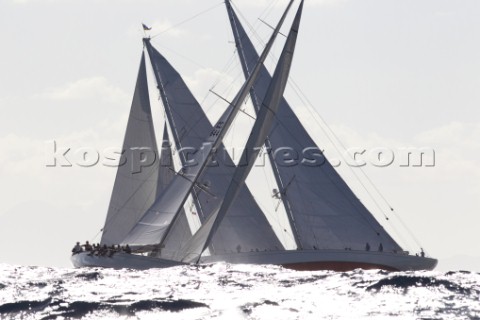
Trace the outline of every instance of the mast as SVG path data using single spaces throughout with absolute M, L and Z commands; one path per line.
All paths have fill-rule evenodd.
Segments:
M 205 143 L 203 153 L 197 153 L 193 160 L 198 164 L 194 166 L 184 167 L 180 175 L 177 176 L 142 218 L 130 232 L 123 241 L 124 244 L 137 245 L 144 245 L 155 244 L 155 239 L 162 238 L 171 223 L 176 219 L 188 196 L 197 181 L 199 177 L 204 171 L 211 158 L 213 153 L 220 145 L 222 141 L 251 88 L 257 79 L 264 61 L 272 47 L 289 10 L 295 0 L 291 0 L 273 33 L 252 73 L 242 87 L 237 96 L 217 122 Z
M 154 72 L 154 75 L 157 85 L 167 118 L 168 122 L 173 133 L 174 142 L 177 149 L 181 155 L 182 159 L 182 163 L 185 163 L 185 157 L 184 153 L 179 151 L 182 149 L 182 145 L 177 127 L 175 123 L 175 120 L 172 114 L 172 110 L 166 94 L 164 87 L 164 83 L 161 76 L 159 72 Z M 150 42 L 150 38 L 144 38 L 143 41 L 148 53 L 151 58 L 152 54 L 152 47 Z
M 285 209 L 293 234 L 297 248 L 302 250 L 302 246 L 298 230 L 296 226 L 294 215 L 286 193 L 288 188 L 285 184 L 280 174 L 278 166 L 274 158 L 274 154 L 271 152 L 267 152 L 270 163 L 272 167 L 273 174 L 279 191 L 278 193 Z M 242 43 L 237 24 L 238 19 L 231 5 L 230 0 L 225 0 L 225 4 L 227 9 L 232 30 L 234 37 L 237 50 L 244 74 L 246 78 L 250 75 L 250 72 Z M 254 108 L 257 114 L 260 110 L 261 105 L 255 92 L 255 87 L 251 87 L 250 94 Z M 268 135 L 265 140 L 265 146 L 267 150 L 272 150 L 272 146 Z
M 268 89 L 257 118 L 251 132 L 242 155 L 242 159 L 246 159 L 247 166 L 238 166 L 235 171 L 228 189 L 219 209 L 208 220 L 199 230 L 185 247 L 186 248 L 181 250 L 187 253 L 183 261 L 192 261 L 192 257 L 199 260 L 202 253 L 206 249 L 239 192 L 240 188 L 245 182 L 255 162 L 255 160 L 272 126 L 284 92 L 288 79 L 296 43 L 303 7 L 303 0 L 302 0 L 296 15 L 273 77 Z M 197 252 L 197 247 L 201 250 Z

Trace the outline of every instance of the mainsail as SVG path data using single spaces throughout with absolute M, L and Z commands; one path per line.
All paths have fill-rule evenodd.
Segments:
M 292 224 L 292 228 L 299 248 L 306 249 L 342 249 L 347 248 L 362 249 L 365 243 L 380 243 L 392 250 L 401 250 L 399 245 L 394 241 L 355 195 L 329 162 L 325 159 L 320 165 L 312 166 L 300 163 L 293 166 L 287 166 L 281 163 L 272 164 L 281 195 Z M 304 150 L 320 150 L 305 129 L 285 99 L 282 99 L 278 112 L 267 141 L 273 151 L 286 147 L 293 149 L 301 159 Z M 252 43 L 232 8 L 229 0 L 226 4 L 240 60 L 246 77 L 250 74 L 253 66 L 258 59 L 258 55 Z M 260 109 L 259 101 L 263 101 L 272 77 L 264 66 L 252 92 L 251 97 L 256 110 Z
M 165 110 L 174 138 L 175 146 L 179 153 L 182 165 L 186 166 L 188 156 L 184 148 L 192 148 L 190 150 L 200 150 L 205 138 L 212 132 L 213 128 L 205 113 L 185 83 L 181 76 L 161 54 L 148 41 L 145 42 L 161 94 Z M 244 185 L 237 199 L 233 204 L 225 220 L 213 241 L 210 248 L 213 253 L 225 253 L 230 252 L 271 249 L 284 249 L 272 229 L 248 188 Z M 203 223 L 224 196 L 235 167 L 234 163 L 227 152 L 216 158 L 218 166 L 207 167 L 204 174 L 199 178 L 198 183 L 202 188 L 194 187 L 193 194 L 196 205 L 196 212 Z M 223 150 L 223 144 L 218 149 Z
M 207 221 L 187 244 L 182 250 L 186 253 L 183 261 L 190 261 L 199 257 L 208 246 L 235 198 L 250 172 L 270 130 L 286 86 L 291 66 L 301 18 L 303 6 L 303 0 L 302 1 L 296 15 L 273 77 L 270 83 L 256 120 L 246 144 L 242 159 L 246 159 L 246 165 L 237 167 L 232 178 L 229 186 L 220 207 Z
M 217 122 L 209 136 L 205 140 L 203 153 L 196 153 L 193 158 L 195 165 L 182 168 L 181 172 L 175 178 L 140 220 L 128 234 L 123 243 L 138 245 L 150 245 L 154 244 L 165 237 L 170 225 L 178 217 L 180 210 L 197 181 L 199 177 L 204 171 L 212 155 L 212 151 L 218 148 L 222 142 L 223 138 L 234 119 L 257 77 L 262 65 L 265 60 L 286 17 L 286 15 L 294 0 L 291 0 L 286 10 L 253 70 L 242 87 L 234 101 L 227 109 Z
M 122 150 L 123 154 L 117 172 L 107 216 L 101 240 L 101 244 L 119 244 L 131 229 L 139 220 L 143 214 L 154 202 L 160 191 L 158 184 L 160 172 L 160 163 L 157 157 L 158 153 L 153 124 L 148 89 L 144 54 L 142 54 L 141 62 L 138 74 L 136 86 L 130 112 Z

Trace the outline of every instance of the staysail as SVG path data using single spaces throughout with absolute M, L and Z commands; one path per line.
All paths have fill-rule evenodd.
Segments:
M 142 57 L 137 79 L 136 86 L 122 149 L 123 154 L 118 168 L 101 240 L 101 244 L 119 244 L 135 224 L 139 221 L 143 214 L 154 202 L 158 194 L 158 184 L 160 172 L 157 145 L 154 132 L 148 89 L 144 53 Z
M 181 244 L 190 238 L 192 235 L 185 212 L 182 207 L 182 209 L 178 219 L 172 227 L 171 231 L 160 248 L 158 248 L 158 255 L 168 259 L 175 260 L 176 254 L 180 248 Z M 171 146 L 168 132 L 167 123 L 165 122 L 162 145 L 160 163 L 160 171 L 158 189 L 160 192 L 166 189 L 175 176 Z
M 284 92 L 287 83 L 298 33 L 303 7 L 303 0 L 302 0 L 294 20 L 288 37 L 275 71 L 273 79 L 271 81 L 256 120 L 246 144 L 245 150 L 242 155 L 242 159 L 246 159 L 246 165 L 237 167 L 232 178 L 224 198 L 219 208 L 207 221 L 187 244 L 182 250 L 186 255 L 182 261 L 190 261 L 198 258 L 208 246 L 212 238 L 221 224 L 231 205 L 250 172 L 270 130 Z
M 394 241 L 360 201 L 328 161 L 323 158 L 316 166 L 301 162 L 306 149 L 321 155 L 320 150 L 302 125 L 286 100 L 282 99 L 276 119 L 269 134 L 269 142 L 273 153 L 281 148 L 288 147 L 298 155 L 300 161 L 295 165 L 288 165 L 278 162 L 272 166 L 277 169 L 274 173 L 279 187 L 279 192 L 285 205 L 292 224 L 292 229 L 295 233 L 299 248 L 308 249 L 342 249 L 347 248 L 362 249 L 367 241 L 371 244 L 380 243 L 392 250 L 401 250 L 400 246 Z M 258 58 L 258 54 L 233 9 L 229 0 L 226 4 L 241 63 L 246 77 L 250 74 L 251 70 Z M 252 101 L 257 111 L 260 107 L 258 101 L 262 101 L 266 94 L 271 77 L 267 69 L 263 67 L 261 73 L 252 91 Z
M 286 15 L 294 0 L 291 0 L 286 10 L 253 70 L 232 104 L 231 103 L 227 109 L 217 122 L 203 146 L 203 152 L 195 154 L 193 158 L 195 165 L 184 167 L 151 207 L 129 233 L 123 241 L 124 244 L 141 245 L 151 245 L 163 239 L 171 223 L 175 221 L 189 194 L 197 182 L 198 179 L 204 171 L 212 155 L 212 151 L 218 148 L 222 142 L 223 138 L 234 119 L 257 77 L 261 67 L 267 56 L 286 17 Z

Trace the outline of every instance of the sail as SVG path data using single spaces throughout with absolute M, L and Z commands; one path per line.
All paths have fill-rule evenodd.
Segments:
M 279 188 L 279 193 L 283 199 L 300 249 L 338 249 L 351 248 L 362 249 L 367 241 L 371 244 L 382 243 L 385 248 L 400 250 L 400 246 L 394 241 L 360 201 L 328 161 L 324 158 L 319 165 L 312 166 L 305 164 L 288 166 L 277 161 L 273 166 Z M 319 154 L 320 150 L 305 129 L 285 99 L 282 99 L 276 119 L 269 134 L 268 140 L 273 154 L 275 150 L 287 147 L 295 151 L 301 160 L 305 150 L 309 148 Z M 258 59 L 258 55 L 252 43 L 231 6 L 228 0 L 226 4 L 241 63 L 246 77 L 250 74 L 253 66 Z M 258 101 L 262 101 L 265 96 L 271 77 L 267 69 L 263 67 L 261 73 L 252 91 L 252 100 L 256 110 L 260 107 Z
M 212 150 L 218 149 L 222 143 L 223 138 L 228 130 L 257 77 L 261 67 L 271 49 L 282 24 L 286 17 L 286 15 L 294 0 L 291 0 L 286 10 L 274 32 L 262 53 L 251 74 L 243 85 L 233 103 L 229 105 L 227 109 L 217 122 L 213 129 L 204 137 L 203 152 L 198 152 L 193 155 L 193 165 L 184 166 L 181 171 L 157 199 L 152 206 L 128 234 L 123 241 L 123 243 L 134 245 L 150 245 L 163 240 L 168 233 L 171 226 L 175 221 L 190 192 L 196 184 L 199 178 L 205 171 L 207 165 L 212 156 Z M 158 84 L 162 92 L 165 82 L 160 79 Z M 233 250 L 240 251 L 242 246 L 238 244 Z M 177 124 L 173 123 L 174 131 L 177 131 Z M 164 99 L 165 104 L 170 105 L 170 101 Z M 263 235 L 259 234 L 257 238 L 264 239 Z M 192 114 L 187 114 L 186 117 L 192 117 Z M 272 231 L 270 226 L 266 231 Z M 212 181 L 213 185 L 218 181 Z M 148 44 L 148 39 L 144 42 Z M 245 237 L 244 233 L 241 237 Z
M 142 53 L 141 62 L 124 140 L 122 160 L 118 168 L 101 240 L 102 244 L 119 244 L 130 230 L 138 221 L 147 209 L 152 205 L 158 194 L 158 184 L 160 176 L 157 145 L 155 137 L 149 97 L 144 53 Z
M 214 234 L 221 224 L 224 217 L 238 194 L 240 188 L 245 182 L 250 172 L 270 130 L 286 86 L 291 66 L 301 18 L 303 6 L 303 0 L 302 0 L 294 20 L 288 37 L 275 71 L 274 76 L 269 86 L 264 100 L 248 139 L 241 159 L 246 159 L 246 165 L 237 167 L 232 178 L 224 198 L 218 210 L 210 217 L 208 223 L 201 227 L 194 237 L 186 246 L 182 251 L 186 252 L 186 262 L 196 257 L 195 253 L 201 255 L 208 245 Z M 198 251 L 197 252 L 197 248 L 202 248 Z
M 190 91 L 180 75 L 171 65 L 148 41 L 146 44 L 155 74 L 159 78 L 158 82 L 162 83 L 162 94 L 169 103 L 164 103 L 177 150 L 188 147 L 194 150 L 200 150 L 205 138 L 214 129 L 203 110 Z M 215 254 L 262 249 L 284 249 L 246 185 L 240 191 L 238 198 L 233 205 L 226 220 L 213 240 L 210 250 Z M 208 167 L 198 181 L 204 190 L 194 187 L 194 199 L 198 204 L 195 214 L 203 221 L 217 207 L 219 202 L 223 197 L 235 167 L 234 163 L 227 152 L 216 159 L 220 165 Z M 180 157 L 182 164 L 186 165 L 187 154 Z M 224 146 L 220 145 L 219 150 L 223 150 Z
M 189 239 L 192 235 L 187 219 L 185 211 L 182 209 L 178 219 L 172 227 L 171 231 L 160 249 L 158 256 L 169 259 L 175 260 L 176 254 L 180 248 L 182 243 Z M 171 146 L 167 125 L 165 122 L 163 137 L 161 153 L 158 189 L 159 193 L 165 190 L 175 176 Z

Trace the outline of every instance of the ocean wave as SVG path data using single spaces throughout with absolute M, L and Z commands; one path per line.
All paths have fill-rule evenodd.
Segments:
M 125 318 L 145 319 L 213 319 L 394 319 L 480 319 L 480 275 L 476 273 L 458 272 L 441 273 L 437 272 L 388 272 L 377 270 L 344 272 L 340 273 L 329 271 L 301 272 L 274 266 L 233 265 L 219 263 L 200 267 L 183 266 L 165 269 L 154 269 L 142 271 L 92 268 L 88 269 L 66 269 L 23 267 L 0 265 L 0 319 L 109 319 L 121 316 Z

